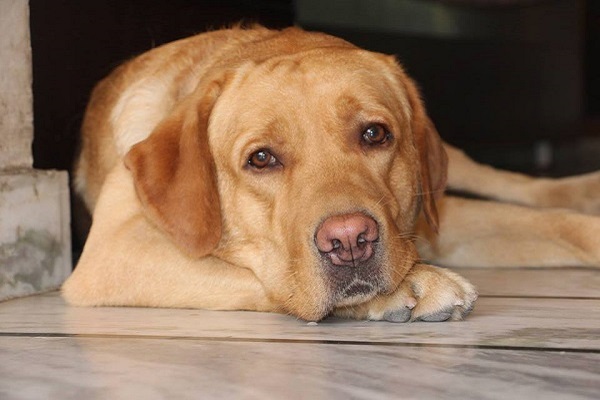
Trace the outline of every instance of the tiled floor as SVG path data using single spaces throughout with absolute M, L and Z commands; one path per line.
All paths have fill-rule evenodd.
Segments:
M 600 269 L 559 269 L 498 270 L 464 269 L 459 271 L 478 285 L 481 296 L 472 315 L 463 322 L 398 324 L 328 319 L 314 326 L 287 316 L 263 313 L 121 308 L 74 308 L 66 306 L 58 295 L 54 293 L 0 303 L 0 399 L 213 399 L 448 399 L 600 399 Z

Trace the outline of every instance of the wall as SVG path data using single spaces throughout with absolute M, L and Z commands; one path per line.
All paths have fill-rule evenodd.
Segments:
M 58 288 L 71 271 L 71 258 L 68 180 L 67 172 L 61 171 L 39 171 L 32 168 L 33 163 L 31 149 L 33 133 L 31 48 L 29 30 L 29 3 L 25 0 L 1 0 L 0 5 L 0 243 L 0 300 L 46 291 Z

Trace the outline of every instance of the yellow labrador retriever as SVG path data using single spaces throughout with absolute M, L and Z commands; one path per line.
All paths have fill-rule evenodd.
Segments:
M 507 201 L 532 205 L 577 207 L 597 212 L 600 177 L 595 175 L 559 181 L 543 181 L 494 170 L 474 163 L 459 151 L 442 143 L 422 104 L 417 89 L 393 57 L 362 50 L 338 38 L 293 28 L 277 31 L 258 27 L 209 32 L 154 49 L 121 66 L 95 88 L 83 124 L 83 149 L 76 168 L 76 187 L 93 213 L 92 228 L 78 266 L 63 288 L 64 297 L 73 305 L 175 307 L 283 312 L 308 320 L 319 320 L 329 315 L 401 322 L 410 320 L 439 321 L 462 318 L 471 310 L 478 295 L 472 285 L 452 271 L 420 263 L 424 259 L 449 266 L 481 265 L 600 265 L 600 218 L 564 211 L 540 211 L 515 205 L 443 197 L 448 177 L 450 186 Z

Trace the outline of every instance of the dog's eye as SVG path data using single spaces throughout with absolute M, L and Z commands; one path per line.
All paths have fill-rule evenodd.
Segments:
M 362 138 L 365 143 L 369 145 L 380 145 L 386 142 L 390 139 L 391 135 L 386 129 L 385 127 L 379 124 L 372 124 L 367 127 L 362 134 Z
M 269 150 L 262 149 L 253 153 L 250 157 L 247 164 L 257 169 L 262 169 L 275 166 L 279 164 L 277 158 L 272 155 Z

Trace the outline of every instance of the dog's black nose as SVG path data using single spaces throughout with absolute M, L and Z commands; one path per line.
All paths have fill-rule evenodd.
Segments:
M 374 252 L 373 242 L 377 240 L 379 236 L 378 226 L 375 220 L 365 214 L 359 213 L 352 213 L 333 216 L 326 219 L 317 230 L 315 237 L 315 242 L 317 247 L 320 252 L 328 257 L 333 265 L 338 266 L 349 266 L 358 267 L 372 257 Z

